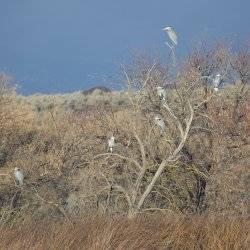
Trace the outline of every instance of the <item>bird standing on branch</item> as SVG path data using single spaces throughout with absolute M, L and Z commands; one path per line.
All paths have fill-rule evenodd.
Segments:
M 165 87 L 162 87 L 158 86 L 157 89 L 157 95 L 158 95 L 160 100 L 164 102 L 166 101 L 166 92 L 164 88 Z
M 166 126 L 164 121 L 158 114 L 155 118 L 155 122 L 156 124 L 160 129 L 161 134 L 163 134 L 164 131 Z
M 212 81 L 213 89 L 217 92 L 219 90 L 219 86 L 222 84 L 223 80 L 223 76 L 220 75 L 222 74 L 217 73 L 219 74 L 215 75 L 215 77 L 209 76 L 204 76 L 200 78 L 202 79 L 206 79 L 210 80 L 211 83 Z
M 112 136 L 108 139 L 108 148 L 110 153 L 112 153 L 115 145 L 115 138 L 116 137 Z
M 174 45 L 177 45 L 177 35 L 175 31 L 174 31 L 172 27 L 168 26 L 164 28 L 163 31 L 165 31 L 170 39 Z
M 213 82 L 213 87 L 215 91 L 218 91 L 219 90 L 219 86 L 220 86 L 223 80 L 221 76 L 221 74 L 217 74 L 214 79 Z
M 19 186 L 23 186 L 24 182 L 24 171 L 21 169 L 16 167 L 14 170 L 15 178 L 16 182 Z

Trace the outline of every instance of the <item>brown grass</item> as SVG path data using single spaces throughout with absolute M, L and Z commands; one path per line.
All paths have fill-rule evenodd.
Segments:
M 39 222 L 25 222 L 19 225 L 2 227 L 0 230 L 1 236 L 0 243 L 1 249 L 99 249 L 164 249 L 249 249 L 250 245 L 250 235 L 249 231 L 250 225 L 250 221 L 245 218 L 205 217 L 169 217 L 165 216 L 151 217 L 142 216 L 132 220 L 121 218 L 90 217 L 69 223 L 65 221 L 61 222 L 51 222 L 47 221 Z

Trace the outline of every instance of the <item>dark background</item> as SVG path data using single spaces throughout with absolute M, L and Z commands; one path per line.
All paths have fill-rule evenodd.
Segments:
M 165 0 L 50 0 L 0 0 L 0 71 L 4 71 L 12 76 L 21 86 L 19 91 L 24 94 L 30 94 L 36 92 L 43 92 L 48 93 L 73 91 L 87 88 L 94 85 L 115 86 L 119 81 L 119 64 L 127 60 L 135 50 L 144 50 L 148 48 L 168 53 L 167 49 L 164 44 L 166 37 L 161 29 L 167 25 L 173 26 L 178 34 L 179 41 L 178 52 L 181 56 L 196 43 L 202 39 L 214 40 L 224 38 L 238 42 L 245 40 L 249 37 L 250 18 L 249 14 L 250 0 L 177 0 L 173 1 Z

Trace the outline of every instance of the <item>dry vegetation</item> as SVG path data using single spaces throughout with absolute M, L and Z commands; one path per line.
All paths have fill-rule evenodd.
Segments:
M 186 60 L 173 70 L 172 65 L 166 65 L 145 56 L 137 57 L 131 66 L 122 66 L 127 92 L 103 93 L 99 89 L 88 95 L 82 94 L 22 97 L 17 95 L 4 74 L 0 75 L 0 214 L 1 234 L 0 245 L 4 249 L 137 249 L 245 249 L 249 246 L 250 182 L 249 133 L 250 129 L 249 68 L 249 49 L 232 52 L 226 46 L 219 44 L 212 48 L 201 46 L 194 50 Z M 227 84 L 216 93 L 204 76 L 218 73 L 222 74 Z M 15 185 L 13 171 L 14 167 L 20 167 L 26 171 L 25 185 L 21 188 Z M 166 86 L 166 102 L 160 101 L 156 91 L 156 86 Z M 115 136 L 116 142 L 113 154 L 108 152 L 107 140 L 111 135 Z M 166 126 L 162 133 L 154 120 L 156 115 L 162 117 Z
M 80 112 L 84 112 L 88 108 L 92 106 L 97 107 L 95 106 L 102 105 L 111 105 L 115 107 L 124 105 L 128 104 L 128 99 L 124 93 L 120 91 L 107 92 L 103 92 L 101 89 L 97 88 L 92 92 L 88 94 L 83 92 L 76 92 L 64 94 L 51 94 L 47 95 L 43 94 L 36 94 L 29 96 L 18 96 L 18 101 L 27 103 L 31 106 L 34 112 L 42 112 L 47 111 L 52 109 L 57 112 L 57 114 L 65 113 Z
M 235 218 L 230 219 L 209 217 L 210 218 L 198 217 L 189 218 L 185 217 L 151 217 L 140 217 L 135 219 L 115 218 L 91 217 L 83 220 L 71 221 L 74 223 L 44 221 L 38 224 L 27 221 L 20 225 L 11 226 L 0 229 L 1 237 L 1 249 L 92 249 L 96 250 L 105 249 L 163 249 L 232 249 L 245 250 L 249 249 L 250 240 L 249 237 L 249 231 L 250 222 L 243 219 Z

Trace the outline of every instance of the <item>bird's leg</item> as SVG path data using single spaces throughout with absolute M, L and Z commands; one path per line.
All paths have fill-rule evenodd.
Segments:
M 174 68 L 176 65 L 176 59 L 175 55 L 174 46 L 172 46 L 167 42 L 164 43 L 170 48 L 170 49 L 172 53 L 173 64 Z

